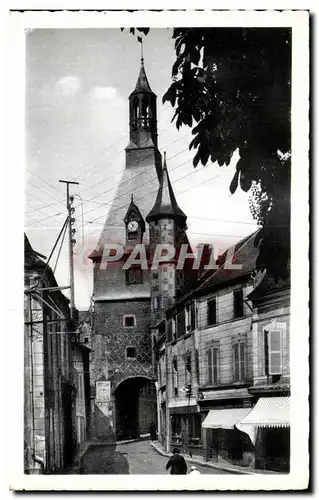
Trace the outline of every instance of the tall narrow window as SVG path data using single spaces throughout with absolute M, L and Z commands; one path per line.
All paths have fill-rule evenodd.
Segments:
M 233 344 L 233 362 L 234 380 L 237 381 L 244 381 L 245 379 L 245 342 L 243 341 L 238 341 Z
M 282 347 L 281 330 L 270 330 L 268 333 L 268 371 L 269 375 L 282 375 Z
M 193 301 L 191 304 L 191 330 L 194 330 L 196 327 L 196 315 L 195 304 Z
M 172 338 L 174 341 L 177 337 L 177 324 L 176 317 L 175 314 L 172 318 Z
M 207 357 L 207 381 L 208 385 L 214 385 L 219 383 L 219 346 L 217 342 L 212 345 L 208 346 L 206 353 Z
M 244 290 L 240 289 L 233 292 L 234 310 L 234 316 L 235 318 L 242 317 L 244 314 L 243 292 L 243 291 Z
M 192 376 L 191 359 L 191 353 L 187 353 L 185 357 L 185 372 L 186 386 L 191 385 L 192 380 Z
M 159 297 L 153 297 L 152 302 L 152 306 L 154 311 L 157 311 L 159 309 L 160 305 L 160 301 Z
M 207 302 L 207 326 L 214 325 L 217 323 L 217 313 L 216 302 L 216 298 L 212 299 Z
M 197 384 L 199 385 L 200 381 L 200 375 L 199 358 L 199 353 L 197 348 L 195 351 L 195 362 L 196 380 Z
M 191 313 L 190 306 L 188 303 L 185 308 L 185 326 L 186 332 L 189 332 L 191 329 Z
M 167 321 L 166 319 L 166 338 L 167 342 L 171 342 L 172 340 L 172 319 L 168 319 Z
M 173 360 L 172 366 L 173 378 L 172 376 L 173 386 L 173 394 L 174 396 L 178 396 L 178 365 L 177 360 L 175 357 Z

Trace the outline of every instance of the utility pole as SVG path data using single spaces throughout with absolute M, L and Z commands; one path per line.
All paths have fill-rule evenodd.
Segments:
M 70 284 L 70 314 L 71 320 L 74 319 L 75 304 L 74 297 L 74 272 L 73 249 L 73 242 L 76 240 L 73 240 L 73 233 L 72 222 L 72 213 L 71 200 L 69 190 L 69 185 L 71 184 L 76 185 L 80 184 L 78 182 L 63 180 L 58 181 L 66 184 L 67 191 L 66 195 L 67 199 L 66 208 L 67 206 L 68 215 L 69 237 L 69 262 Z

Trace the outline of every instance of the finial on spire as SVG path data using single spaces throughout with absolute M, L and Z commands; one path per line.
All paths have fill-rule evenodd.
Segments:
M 142 37 L 138 37 L 140 38 L 141 48 L 141 65 L 144 66 L 144 62 L 143 47 L 143 39 Z
M 133 192 L 131 195 L 131 201 L 133 204 L 134 199 L 133 201 Z

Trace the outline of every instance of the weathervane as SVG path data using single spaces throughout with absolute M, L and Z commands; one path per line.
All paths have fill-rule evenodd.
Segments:
M 138 36 L 137 39 L 141 45 L 141 60 L 142 64 L 144 63 L 143 50 L 143 40 L 142 36 Z

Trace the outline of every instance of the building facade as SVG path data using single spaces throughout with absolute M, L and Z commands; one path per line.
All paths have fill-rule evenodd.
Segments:
M 24 340 L 25 351 L 24 364 L 25 381 L 24 406 L 24 416 L 25 474 L 57 473 L 71 465 L 74 452 L 78 443 L 85 439 L 85 434 L 87 421 L 85 415 L 80 434 L 77 430 L 77 415 L 80 411 L 79 404 L 82 394 L 86 394 L 82 378 L 76 376 L 78 372 L 83 372 L 88 359 L 88 355 L 70 332 L 70 319 L 69 300 L 64 296 L 59 288 L 52 271 L 46 264 L 43 257 L 33 250 L 27 237 L 25 236 L 25 281 L 24 310 L 25 317 Z
M 159 440 L 168 453 L 177 446 L 186 454 L 203 456 L 206 460 L 223 460 L 238 465 L 286 472 L 289 468 L 289 392 L 290 388 L 289 367 L 289 283 L 276 284 L 268 277 L 264 277 L 257 286 L 253 277 L 258 251 L 254 234 L 242 240 L 228 252 L 232 257 L 228 263 L 227 253 L 219 259 L 217 271 L 206 271 L 199 277 L 195 286 L 166 309 L 155 351 L 158 379 L 158 412 Z
M 247 432 L 255 448 L 255 460 L 256 468 L 272 470 L 280 472 L 289 472 L 290 466 L 290 420 L 289 416 L 290 398 L 290 363 L 289 359 L 290 343 L 290 284 L 289 280 L 274 282 L 273 278 L 268 275 L 261 275 L 249 297 L 253 305 L 253 382 L 249 389 L 254 401 L 254 409 L 238 426 L 242 431 Z

